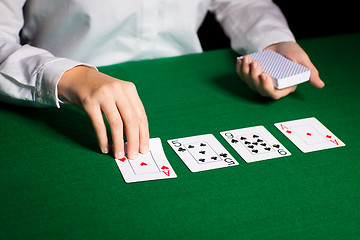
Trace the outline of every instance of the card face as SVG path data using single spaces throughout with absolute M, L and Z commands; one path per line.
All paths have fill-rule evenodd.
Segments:
M 168 161 L 164 153 L 160 138 L 151 138 L 149 144 L 149 152 L 146 154 L 139 154 L 138 158 L 133 160 L 127 159 L 126 157 L 119 159 L 115 159 L 116 162 L 126 183 L 154 180 L 161 179 L 176 178 L 177 176 Z
M 309 80 L 310 76 L 310 71 L 308 68 L 288 59 L 280 54 L 270 50 L 264 50 L 259 52 L 253 53 L 249 55 L 253 61 L 257 60 L 260 64 L 262 71 L 268 73 L 273 79 L 275 87 L 279 89 L 285 88 L 291 86 L 296 85 Z
M 253 162 L 269 159 L 287 156 L 289 156 L 292 154 L 263 126 L 256 126 L 252 127 L 226 131 L 220 133 L 226 140 L 243 159 L 248 163 Z
M 238 165 L 238 163 L 230 154 L 212 134 L 207 134 L 203 135 L 195 136 L 169 140 L 167 141 L 172 148 L 192 172 L 196 172 L 226 167 Z
M 304 153 L 326 149 L 331 148 L 344 146 L 346 145 L 331 132 L 320 122 L 316 118 L 312 117 L 313 118 L 308 118 L 278 123 L 274 125 Z

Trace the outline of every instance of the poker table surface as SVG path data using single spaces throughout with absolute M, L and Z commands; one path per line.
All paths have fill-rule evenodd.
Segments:
M 351 34 L 299 40 L 299 44 L 306 50 L 326 84 L 324 89 L 313 88 L 308 82 L 301 84 L 293 94 L 276 101 L 265 98 L 250 90 L 236 75 L 235 68 L 237 54 L 228 48 L 176 57 L 125 63 L 99 67 L 99 71 L 120 79 L 134 82 L 147 112 L 151 137 L 160 137 L 165 153 L 178 178 L 126 184 L 112 156 L 100 154 L 90 121 L 85 113 L 71 105 L 63 105 L 59 108 L 29 108 L 0 103 L 1 134 L 0 197 L 0 239 L 7 239 L 355 239 L 360 239 L 360 150 L 359 146 L 360 100 L 359 94 L 360 84 L 360 33 Z M 198 135 L 212 133 L 238 161 L 240 165 L 201 172 L 192 173 L 165 141 L 171 139 Z M 291 152 L 291 156 L 250 163 L 246 163 L 220 135 L 221 131 L 248 127 L 263 125 Z M 274 123 L 314 116 L 347 145 L 342 147 L 307 153 L 303 153 L 275 127 Z

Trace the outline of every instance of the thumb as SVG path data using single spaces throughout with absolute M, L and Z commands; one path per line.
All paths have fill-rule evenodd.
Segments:
M 326 85 L 325 84 L 321 79 L 319 75 L 319 73 L 315 66 L 312 63 L 309 58 L 307 58 L 305 59 L 300 62 L 300 61 L 297 63 L 301 64 L 309 69 L 310 69 L 310 78 L 309 83 L 310 81 L 311 85 L 317 88 L 322 88 Z
M 326 85 L 325 84 L 320 78 L 318 71 L 312 63 L 310 67 L 309 65 L 308 67 L 310 70 L 310 78 L 309 83 L 310 81 L 311 85 L 317 88 L 322 88 Z

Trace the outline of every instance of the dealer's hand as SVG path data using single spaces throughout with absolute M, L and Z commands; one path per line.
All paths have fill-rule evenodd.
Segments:
M 123 134 L 127 139 L 127 154 L 128 158 L 133 159 L 137 158 L 139 152 L 146 153 L 149 148 L 149 136 L 148 123 L 145 111 L 134 84 L 133 83 L 116 79 L 85 66 L 78 66 L 65 72 L 59 82 L 58 87 L 59 96 L 65 97 L 67 101 L 76 105 L 84 110 L 89 116 L 96 133 L 98 142 L 101 150 L 105 154 L 109 152 L 108 138 L 105 124 L 103 118 L 104 113 L 110 126 L 113 144 L 113 151 L 116 158 L 121 158 L 125 156 Z
M 264 72 L 261 71 L 261 67 L 259 62 L 251 60 L 250 56 L 246 55 L 242 58 L 237 61 L 236 69 L 239 76 L 243 81 L 245 81 L 250 88 L 258 92 L 263 96 L 267 96 L 274 99 L 278 99 L 283 97 L 295 91 L 297 85 L 282 89 L 276 89 L 274 85 L 270 76 Z M 310 79 L 310 83 L 315 87 L 320 88 L 324 87 L 324 82 L 320 79 L 319 74 L 317 70 L 310 60 L 308 56 L 305 52 L 297 43 L 293 42 L 283 42 L 274 44 L 267 47 L 264 49 L 269 49 L 283 55 L 289 59 L 301 64 L 310 69 L 311 73 Z

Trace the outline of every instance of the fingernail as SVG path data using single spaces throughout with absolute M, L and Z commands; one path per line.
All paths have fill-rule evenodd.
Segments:
M 263 74 L 261 74 L 260 77 L 261 81 L 266 81 L 266 76 Z
M 247 63 L 249 63 L 249 60 L 247 56 L 244 57 L 244 62 Z
M 140 149 L 142 150 L 140 151 L 143 155 L 144 154 L 148 153 L 149 149 L 147 145 L 143 146 L 142 145 Z
M 129 159 L 134 160 L 138 157 L 138 152 L 132 152 L 128 157 Z
M 119 152 L 115 154 L 115 158 L 118 159 L 120 159 L 124 157 L 124 152 Z
M 109 152 L 107 147 L 105 147 L 101 149 L 102 153 L 104 154 L 108 154 L 108 152 Z
M 257 62 L 253 62 L 252 65 L 252 66 L 255 70 L 257 67 Z

